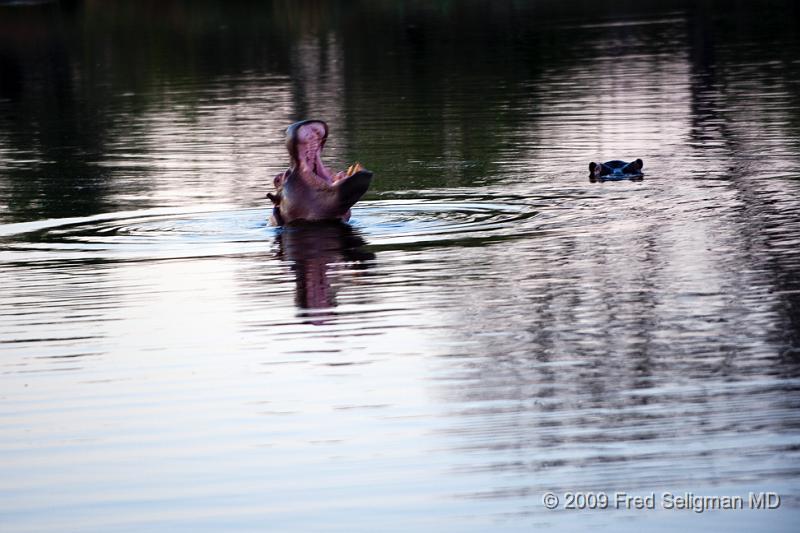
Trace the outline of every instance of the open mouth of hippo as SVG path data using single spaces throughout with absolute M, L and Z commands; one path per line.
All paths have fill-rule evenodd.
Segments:
M 286 133 L 286 144 L 291 160 L 291 167 L 282 175 L 278 175 L 274 181 L 279 193 L 271 196 L 280 215 L 279 223 L 286 223 L 298 220 L 348 220 L 350 215 L 350 209 L 366 192 L 374 174 L 357 163 L 351 165 L 347 170 L 334 172 L 327 168 L 322 161 L 322 153 L 328 134 L 328 127 L 325 122 L 317 120 L 306 120 L 290 125 Z

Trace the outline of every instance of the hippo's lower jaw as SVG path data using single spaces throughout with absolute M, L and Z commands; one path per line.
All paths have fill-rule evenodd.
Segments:
M 342 178 L 330 184 L 316 177 L 303 176 L 296 168 L 288 174 L 279 190 L 273 212 L 272 221 L 273 225 L 282 225 L 302 221 L 348 221 L 350 217 L 350 209 L 367 191 L 374 173 L 364 169 Z
M 364 195 L 370 184 L 373 174 L 356 163 L 346 171 L 333 173 L 323 165 L 321 158 L 321 153 L 327 138 L 328 128 L 324 122 L 316 120 L 306 120 L 291 125 L 287 130 L 287 147 L 291 160 L 291 166 L 287 171 L 275 177 L 276 193 L 267 195 L 273 201 L 274 207 L 271 222 L 276 225 L 288 224 L 299 221 L 349 220 L 351 207 Z

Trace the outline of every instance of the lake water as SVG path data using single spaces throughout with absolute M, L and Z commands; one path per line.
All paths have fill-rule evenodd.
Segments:
M 749 5 L 723 2 L 247 2 L 84 2 L 0 4 L 0 531 L 533 531 L 539 529 L 796 531 L 800 508 L 800 17 L 792 1 Z M 331 128 L 324 159 L 338 170 L 356 159 L 376 173 L 371 190 L 355 207 L 350 225 L 279 230 L 267 224 L 270 178 L 288 165 L 282 130 L 298 118 L 323 118 Z M 764 491 L 781 496 L 774 510 L 664 510 L 661 493 L 746 497 Z M 589 161 L 644 159 L 644 180 L 589 183 Z M 610 494 L 607 510 L 565 510 L 565 491 Z M 656 510 L 617 507 L 615 492 L 656 497 Z M 555 511 L 542 504 L 548 490 L 561 498 Z

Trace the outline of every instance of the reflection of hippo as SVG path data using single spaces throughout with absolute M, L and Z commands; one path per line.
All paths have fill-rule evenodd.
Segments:
M 641 171 L 643 167 L 643 161 L 637 158 L 635 161 L 628 163 L 624 161 L 614 160 L 599 164 L 594 162 L 589 163 L 590 180 L 623 179 L 635 179 L 643 177 L 643 173 Z
M 325 122 L 317 120 L 305 120 L 293 124 L 286 129 L 286 143 L 292 165 L 285 171 L 274 178 L 276 193 L 266 195 L 272 200 L 274 207 L 271 222 L 276 226 L 300 220 L 312 221 L 325 220 L 334 220 L 347 221 L 350 216 L 350 209 L 368 189 L 373 174 L 356 163 L 346 171 L 333 173 L 322 164 L 321 153 L 328 135 L 328 127 Z
M 350 226 L 341 222 L 320 222 L 295 225 L 284 228 L 277 237 L 279 258 L 293 263 L 292 267 L 296 276 L 296 304 L 301 309 L 320 309 L 336 307 L 335 290 L 331 277 L 341 281 L 368 267 L 368 263 L 375 259 L 375 254 L 365 249 L 367 242 Z M 318 312 L 313 314 L 311 322 L 316 324 L 324 322 L 331 317 Z

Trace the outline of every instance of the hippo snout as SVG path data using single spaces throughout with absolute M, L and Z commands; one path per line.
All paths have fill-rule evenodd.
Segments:
M 339 189 L 338 195 L 340 203 L 340 209 L 346 211 L 350 209 L 367 191 L 372 180 L 373 172 L 363 169 L 350 176 L 336 183 Z
M 627 162 L 620 160 L 614 160 L 601 163 L 590 162 L 589 166 L 590 176 L 590 180 L 605 179 L 635 179 L 643 177 L 642 169 L 643 165 L 642 159 L 637 159 L 632 162 Z

